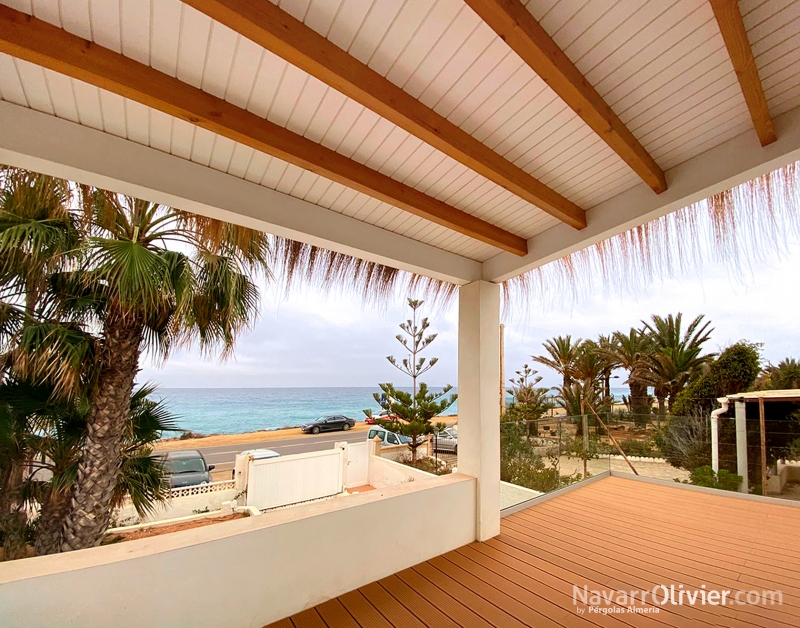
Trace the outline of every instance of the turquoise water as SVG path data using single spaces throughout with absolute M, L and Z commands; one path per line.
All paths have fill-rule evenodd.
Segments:
M 314 387 L 310 388 L 231 388 L 209 389 L 185 388 L 162 388 L 153 396 L 163 399 L 169 408 L 178 418 L 179 425 L 184 429 L 205 434 L 218 433 L 237 433 L 297 426 L 325 414 L 338 413 L 360 421 L 364 419 L 363 409 L 380 410 L 371 395 L 377 388 Z M 613 388 L 613 392 L 617 398 L 628 392 L 626 388 Z M 457 401 L 446 413 L 457 414 Z M 438 392 L 442 388 L 432 388 Z

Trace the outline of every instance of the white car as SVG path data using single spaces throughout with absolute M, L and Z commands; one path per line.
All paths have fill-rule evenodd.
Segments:
M 241 452 L 242 454 L 251 455 L 253 458 L 253 460 L 261 460 L 273 458 L 280 457 L 279 453 L 273 450 L 265 449 L 254 449 Z
M 376 426 L 369 429 L 367 436 L 367 440 L 373 440 L 377 435 L 381 440 L 383 446 L 394 445 L 407 444 L 411 442 L 411 438 L 391 432 L 381 427 Z

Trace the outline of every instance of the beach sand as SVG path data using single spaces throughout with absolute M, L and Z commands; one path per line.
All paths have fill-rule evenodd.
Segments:
M 154 450 L 174 450 L 195 449 L 199 447 L 208 447 L 232 444 L 243 444 L 255 442 L 297 438 L 306 436 L 299 428 L 288 428 L 284 429 L 264 430 L 238 434 L 219 434 L 187 439 L 181 439 L 175 438 L 158 441 L 154 446 Z M 357 423 L 350 431 L 366 431 L 370 426 L 364 423 Z

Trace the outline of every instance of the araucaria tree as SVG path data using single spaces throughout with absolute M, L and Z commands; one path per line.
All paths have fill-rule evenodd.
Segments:
M 420 356 L 421 352 L 435 340 L 437 333 L 425 335 L 430 326 L 427 316 L 417 324 L 417 310 L 423 305 L 424 301 L 408 298 L 408 305 L 412 311 L 412 317 L 399 325 L 404 334 L 398 334 L 396 338 L 409 354 L 399 362 L 394 356 L 387 356 L 387 360 L 396 368 L 412 378 L 412 402 L 415 403 L 417 388 L 417 379 L 429 370 L 438 362 L 438 358 L 434 357 L 429 359 Z
M 425 436 L 433 433 L 435 428 L 443 428 L 443 424 L 434 424 L 432 420 L 449 408 L 458 399 L 456 394 L 447 395 L 453 387 L 447 384 L 441 392 L 431 392 L 423 381 L 413 397 L 407 392 L 397 389 L 390 383 L 378 384 L 382 392 L 373 394 L 376 401 L 390 418 L 375 420 L 378 424 L 393 432 L 410 438 L 408 445 L 411 451 L 411 461 L 414 466 L 417 461 L 417 449 L 424 441 Z M 369 416 L 371 412 L 364 411 Z
M 411 450 L 412 464 L 416 464 L 418 447 L 424 442 L 425 436 L 433 433 L 435 427 L 431 420 L 442 413 L 456 401 L 457 395 L 445 396 L 452 390 L 452 385 L 446 385 L 440 393 L 431 392 L 425 383 L 418 382 L 419 377 L 430 370 L 439 361 L 436 357 L 428 359 L 420 356 L 421 352 L 430 345 L 438 335 L 434 333 L 426 334 L 431 325 L 425 316 L 418 322 L 418 309 L 423 305 L 423 301 L 409 298 L 408 305 L 412 311 L 412 317 L 399 325 L 404 334 L 395 336 L 399 343 L 408 351 L 408 356 L 399 361 L 393 356 L 387 356 L 387 360 L 396 368 L 412 379 L 412 394 L 397 389 L 390 383 L 379 384 L 382 392 L 373 394 L 376 401 L 386 413 L 388 419 L 376 419 L 377 423 L 391 431 L 410 438 L 409 446 Z M 366 416 L 372 417 L 372 410 L 363 410 Z
M 99 545 L 107 528 L 119 480 L 136 374 L 143 351 L 165 359 L 174 348 L 198 341 L 205 352 L 230 353 L 237 335 L 254 320 L 258 310 L 258 290 L 251 276 L 268 272 L 269 249 L 267 235 L 159 205 L 90 188 L 79 188 L 38 175 L 8 169 L 3 172 L 3 205 L 0 223 L 0 259 L 2 263 L 3 299 L 0 326 L 4 357 L 4 378 L 51 385 L 55 396 L 65 399 L 86 398 L 85 429 L 60 538 L 61 552 Z M 79 203 L 71 204 L 76 191 Z

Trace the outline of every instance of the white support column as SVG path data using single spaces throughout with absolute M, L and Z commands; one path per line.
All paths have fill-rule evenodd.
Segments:
M 743 480 L 740 485 L 739 492 L 744 493 L 749 493 L 748 481 L 747 458 L 747 442 L 746 419 L 746 402 L 742 401 L 736 401 L 735 406 L 735 424 L 736 440 L 737 462 L 737 474 L 742 476 Z
M 500 373 L 500 335 L 499 330 L 500 286 L 481 280 L 459 287 L 458 416 L 459 444 L 458 471 L 477 478 L 477 506 L 476 539 L 482 542 L 500 533 L 500 465 L 499 428 L 500 412 L 497 389 Z

